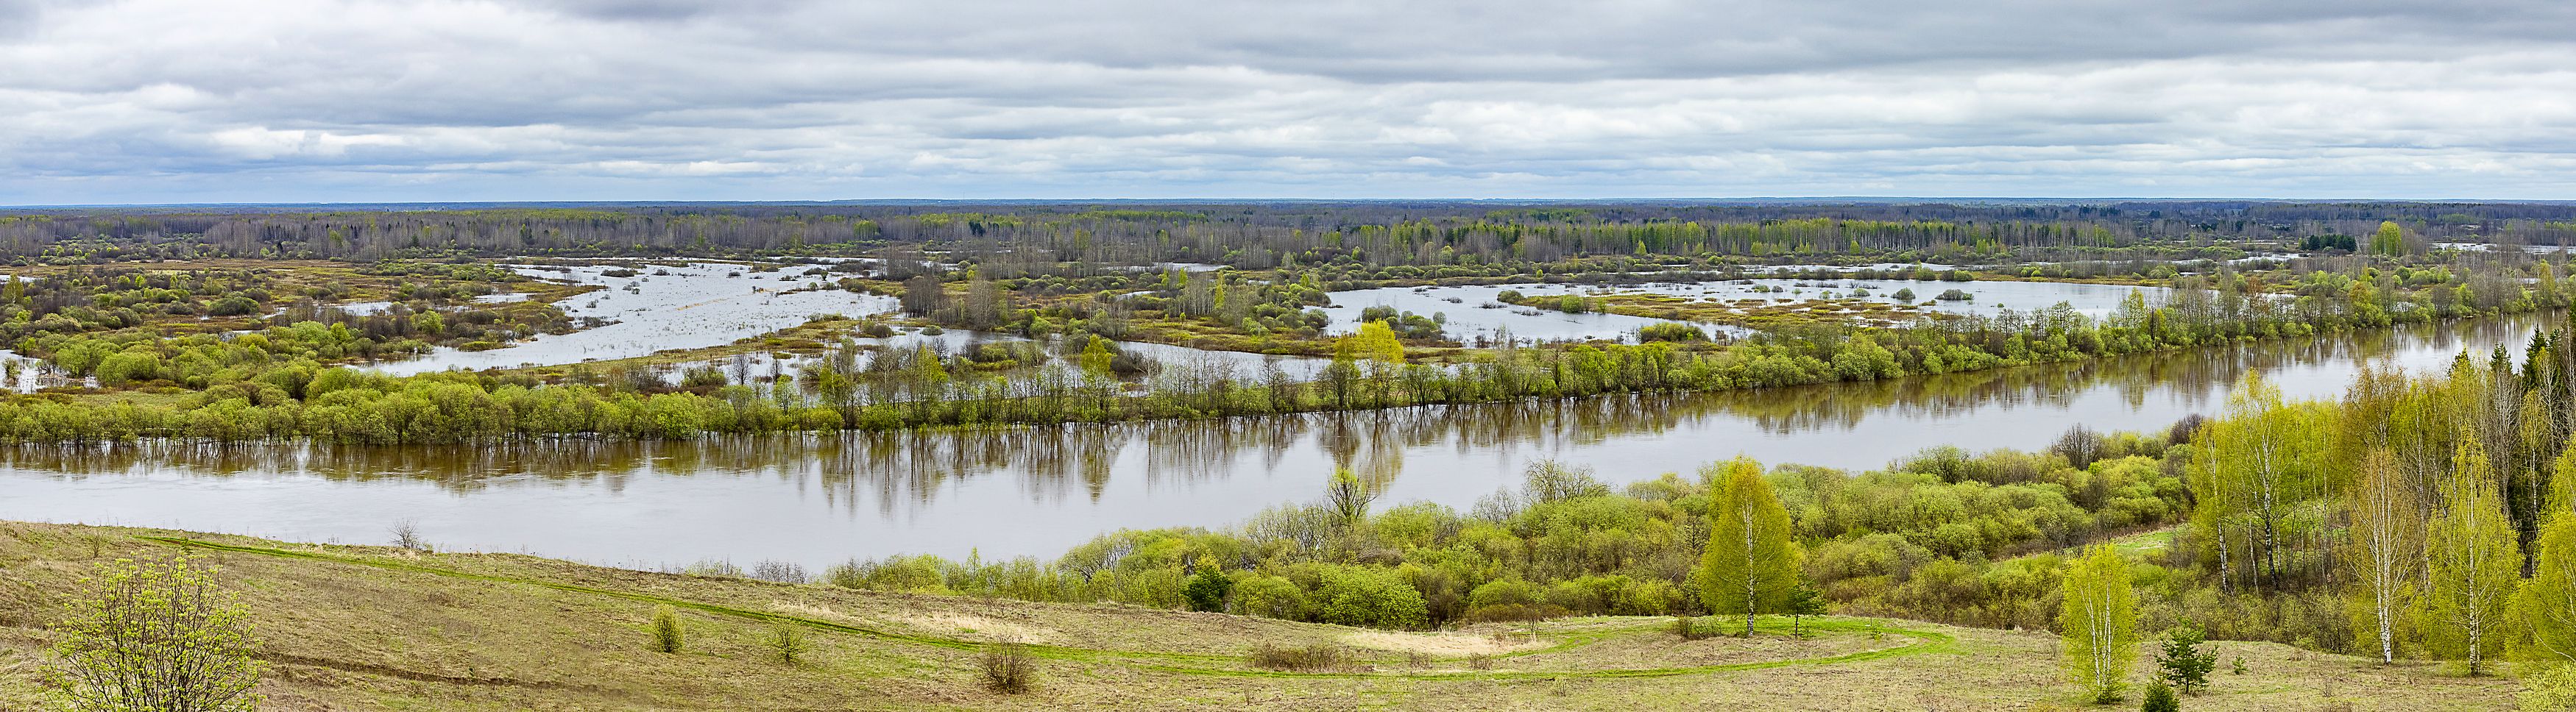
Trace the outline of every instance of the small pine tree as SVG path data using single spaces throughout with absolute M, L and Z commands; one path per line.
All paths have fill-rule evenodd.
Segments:
M 652 617 L 653 649 L 659 652 L 670 654 L 676 654 L 682 651 L 684 643 L 684 631 L 674 611 L 665 607 L 656 610 Z
M 2140 712 L 2179 712 L 2180 704 L 2173 688 L 2161 681 L 2149 683 Z
M 2197 625 L 2185 624 L 2170 631 L 2157 657 L 2162 682 L 2188 695 L 2198 695 L 2208 684 L 2208 675 L 2216 669 L 2217 657 L 2216 652 L 2203 650 L 2199 647 L 2205 642 L 2205 634 Z

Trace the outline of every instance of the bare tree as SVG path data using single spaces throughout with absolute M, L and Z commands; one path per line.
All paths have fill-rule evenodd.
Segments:
M 424 551 L 428 549 L 428 543 L 420 536 L 417 520 L 404 518 L 396 521 L 389 529 L 394 545 L 407 550 Z

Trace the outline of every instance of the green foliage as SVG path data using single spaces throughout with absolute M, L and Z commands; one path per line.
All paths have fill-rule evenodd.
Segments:
M 658 652 L 669 654 L 677 654 L 683 651 L 684 643 L 684 629 L 675 612 L 667 607 L 660 607 L 655 610 L 651 618 L 652 649 Z
M 1328 565 L 1318 568 L 1319 582 L 1315 589 L 1316 618 L 1319 622 L 1342 625 L 1398 629 L 1418 629 L 1427 625 L 1428 616 L 1422 594 L 1394 571 L 1372 567 Z
M 2204 650 L 2200 647 L 2205 641 L 2205 635 L 2197 625 L 2185 624 L 2169 630 L 2156 659 L 2160 669 L 2159 675 L 2160 685 L 2168 685 L 2184 694 L 2197 694 L 2208 685 L 2208 676 L 2216 667 L 2217 655 L 2214 651 Z
M 135 710 L 250 711 L 262 698 L 253 692 L 266 666 L 252 657 L 261 645 L 254 636 L 248 607 L 216 582 L 217 569 L 195 567 L 187 558 L 120 560 L 101 565 L 94 575 L 83 580 L 83 590 L 66 604 L 62 620 L 53 627 L 61 637 L 54 647 L 69 707 L 85 712 L 123 712 Z
M 1639 328 L 1638 335 L 1640 342 L 1662 341 L 1667 342 L 1688 343 L 1709 341 L 1707 333 L 1699 327 L 1689 324 L 1673 322 L 1646 325 Z
M 2481 674 L 2484 661 L 2496 651 L 2509 628 L 2511 599 L 2520 580 L 2521 557 L 2483 449 L 2473 440 L 2464 440 L 2453 460 L 2454 470 L 2445 483 L 2442 494 L 2445 506 L 2428 527 L 2426 549 L 2430 557 L 2430 583 L 2422 610 L 2431 624 L 2430 642 L 2437 652 L 2465 662 L 2470 675 Z
M 1233 589 L 1232 612 L 1237 614 L 1291 620 L 1304 620 L 1312 607 L 1304 590 L 1295 583 L 1284 577 L 1272 575 L 1256 575 L 1238 582 Z
M 1587 470 L 1541 460 L 1527 467 L 1520 490 L 1495 494 L 1466 513 L 1422 502 L 1374 511 L 1322 502 L 1271 509 L 1227 531 L 1184 529 L 1114 532 L 1073 547 L 1057 560 L 949 561 L 927 556 L 900 556 L 833 566 L 821 578 L 843 587 L 1060 601 L 1114 601 L 1158 607 L 1203 609 L 1220 600 L 1227 612 L 1292 620 L 1406 627 L 1469 621 L 1518 622 L 1567 615 L 1672 615 L 1711 612 L 1700 565 L 1729 467 L 1712 467 L 1706 479 L 1670 475 L 1613 489 Z M 2049 626 L 2060 566 L 2054 555 L 2004 556 L 2048 550 L 2125 527 L 2170 522 L 2182 494 L 2154 459 L 2165 440 L 2107 436 L 2107 457 L 2086 471 L 2072 470 L 2056 457 L 2007 452 L 1955 456 L 1937 452 L 1896 464 L 1896 472 L 1848 473 L 1790 466 L 1760 480 L 1771 487 L 1794 548 L 1815 553 L 1785 566 L 1790 584 L 1803 574 L 1817 582 L 1813 604 L 1859 614 L 1916 617 L 1976 625 Z M 2092 511 L 2067 501 L 2065 483 L 2107 482 Z M 1942 545 L 1965 561 L 1914 543 L 1945 540 L 1958 529 L 1978 532 L 1972 544 Z M 1803 612 L 1792 587 L 1773 613 Z M 1992 480 L 1949 483 L 1917 469 Z M 1372 586 L 1349 585 L 1352 571 L 1365 571 Z M 1215 572 L 1232 584 L 1215 596 Z
M 1803 636 L 1803 618 L 1807 616 L 1822 615 L 1828 612 L 1825 600 L 1817 589 L 1802 583 L 1789 593 L 1783 607 L 1782 613 L 1793 616 L 1793 632 Z
M 2517 694 L 2518 709 L 2522 712 L 2565 712 L 2576 709 L 2576 666 L 2557 665 L 2526 675 L 2523 679 L 2524 689 Z
M 2058 626 L 2061 635 L 2065 669 L 2070 678 L 2097 703 L 2109 704 L 2122 699 L 2136 643 L 2136 604 L 2127 561 L 2108 546 L 2096 546 L 2080 559 L 2070 565 L 2063 582 L 2063 601 Z
M 2514 604 L 2517 618 L 2528 626 L 2528 630 L 2516 638 L 2522 659 L 2544 666 L 2576 666 L 2576 515 L 2562 512 L 2551 519 L 2539 539 L 2539 551 L 2534 576 L 2523 582 L 2516 594 Z
M 1705 470 L 1703 475 L 1720 482 L 1709 516 L 1709 536 L 1699 567 L 1701 600 L 1713 612 L 1743 615 L 1745 635 L 1751 635 L 1756 613 L 1781 612 L 1799 581 L 1796 547 L 1791 540 L 1791 520 L 1762 475 L 1759 463 L 1742 458 Z
M 1201 564 L 1185 585 L 1183 593 L 1189 604 L 1189 610 L 1204 612 L 1225 612 L 1227 598 L 1233 586 L 1233 580 L 1215 565 Z
M 2141 712 L 2179 712 L 2181 705 L 2174 688 L 2163 681 L 2153 681 L 2147 688 L 2141 706 Z

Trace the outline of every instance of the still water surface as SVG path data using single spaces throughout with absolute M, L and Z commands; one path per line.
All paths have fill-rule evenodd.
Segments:
M 1870 469 L 1928 446 L 2038 448 L 2077 422 L 2102 430 L 2159 430 L 2184 415 L 2219 410 L 2230 386 L 2260 370 L 2294 397 L 2334 397 L 2364 360 L 2422 370 L 2442 367 L 2462 349 L 2520 348 L 2545 317 L 2528 316 L 2366 334 L 1883 382 L 1675 396 L 1604 398 L 1339 414 L 1040 428 L 991 432 L 762 437 L 673 443 L 552 442 L 484 447 L 185 446 L 150 444 L 88 450 L 0 449 L 0 518 L 185 528 L 306 541 L 383 543 L 390 523 L 413 518 L 430 541 L 450 550 L 521 551 L 592 562 L 652 568 L 718 558 L 744 564 L 771 558 L 818 566 L 851 557 L 910 552 L 1050 556 L 1091 535 L 1124 527 L 1223 526 L 1280 503 L 1313 499 L 1335 465 L 1393 475 L 1382 504 L 1426 500 L 1461 507 L 1516 480 L 1523 465 L 1545 457 L 1595 467 L 1604 479 L 1633 482 L 1743 453 L 1772 462 Z

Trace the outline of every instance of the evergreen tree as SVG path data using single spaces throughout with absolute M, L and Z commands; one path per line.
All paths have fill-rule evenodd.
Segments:
M 2159 681 L 2150 684 L 2141 706 L 2141 712 L 2179 712 L 2180 704 L 2173 687 Z
M 2186 694 L 2198 694 L 2208 683 L 2207 677 L 2215 669 L 2217 654 L 2199 647 L 2206 641 L 2203 631 L 2197 625 L 2185 624 L 2170 631 L 2157 657 L 2161 681 Z
M 1232 580 L 1218 567 L 1203 561 L 1196 565 L 1197 571 L 1184 583 L 1183 590 L 1184 597 L 1188 602 L 1191 610 L 1203 612 L 1224 612 L 1227 597 L 1233 584 Z

